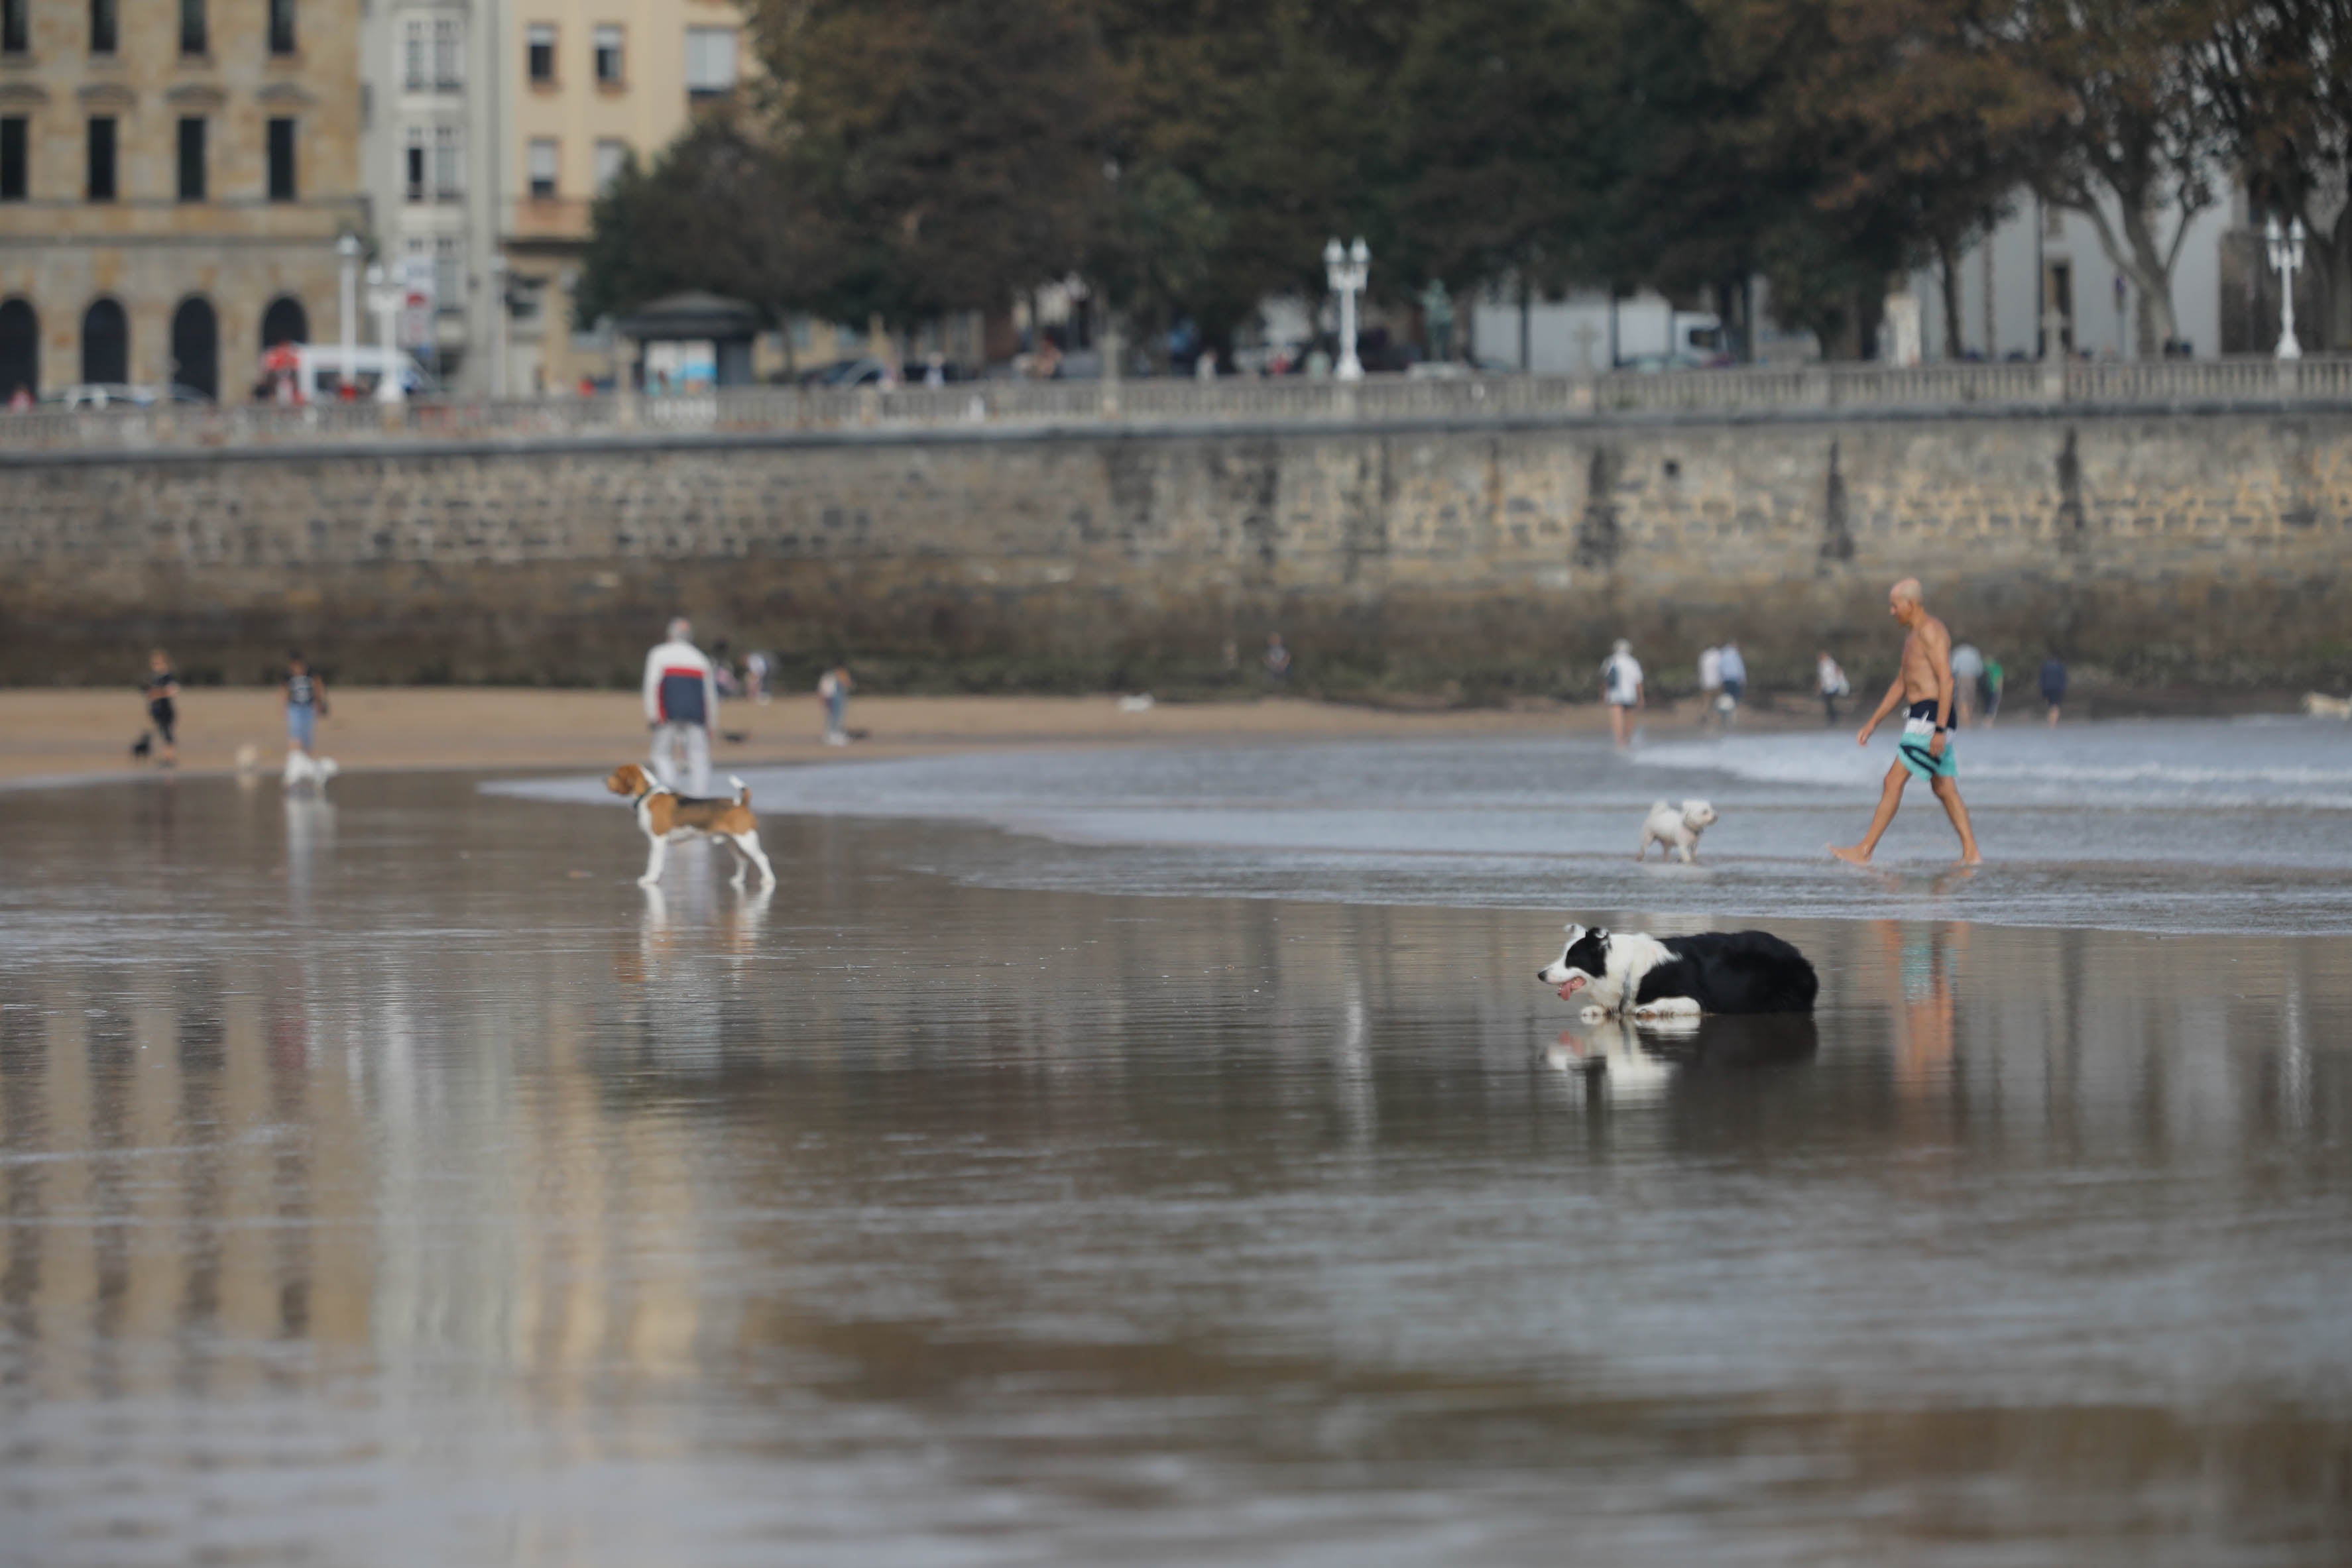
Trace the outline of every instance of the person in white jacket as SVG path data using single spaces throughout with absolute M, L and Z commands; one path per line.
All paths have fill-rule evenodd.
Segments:
M 710 737 L 718 717 L 718 695 L 710 661 L 693 644 L 691 622 L 680 616 L 667 625 L 667 641 L 651 650 L 646 662 L 643 688 L 646 714 L 652 735 L 649 761 L 656 776 L 668 788 L 692 797 L 709 796 Z M 684 779 L 679 778 L 682 751 Z

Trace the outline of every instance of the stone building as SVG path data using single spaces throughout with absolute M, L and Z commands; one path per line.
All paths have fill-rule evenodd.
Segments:
M 176 383 L 233 400 L 250 384 L 264 344 L 333 334 L 339 298 L 338 236 L 366 228 L 358 172 L 363 105 L 358 69 L 360 7 L 344 0 L 0 0 L 0 398 L 24 384 L 49 392 L 79 382 Z
M 499 237 L 509 277 L 509 341 L 502 391 L 514 396 L 572 388 L 584 376 L 603 378 L 615 369 L 612 345 L 595 334 L 574 332 L 572 303 L 595 195 L 630 154 L 650 161 L 684 129 L 697 107 L 722 102 L 734 91 L 748 56 L 743 13 L 730 0 L 506 0 L 495 50 L 504 79 L 499 89 Z
M 447 390 L 477 396 L 492 392 L 499 302 L 494 286 L 499 187 L 495 105 L 500 87 L 496 47 L 508 0 L 375 0 L 362 8 L 361 64 L 368 108 L 362 152 L 363 178 L 381 258 L 412 282 L 425 283 L 430 308 L 402 319 L 402 341 Z M 372 321 L 360 335 L 373 337 Z

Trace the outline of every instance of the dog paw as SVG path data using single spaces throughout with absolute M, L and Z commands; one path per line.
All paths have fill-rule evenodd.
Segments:
M 1593 1023 L 1604 1021 L 1611 1016 L 1606 1009 L 1597 1005 L 1590 1005 L 1580 1010 L 1580 1018 L 1583 1022 Z

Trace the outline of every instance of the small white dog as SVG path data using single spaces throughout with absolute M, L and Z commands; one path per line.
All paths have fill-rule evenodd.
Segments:
M 285 762 L 284 781 L 287 789 L 293 790 L 306 787 L 323 791 L 326 783 L 339 773 L 339 767 L 333 758 L 314 757 L 303 751 L 289 748 Z
M 1717 814 L 1709 803 L 1701 800 L 1685 800 L 1677 809 L 1663 800 L 1654 805 L 1644 823 L 1642 840 L 1635 858 L 1643 860 L 1651 842 L 1658 842 L 1664 854 L 1678 852 L 1684 863 L 1692 863 L 1701 832 L 1717 820 Z

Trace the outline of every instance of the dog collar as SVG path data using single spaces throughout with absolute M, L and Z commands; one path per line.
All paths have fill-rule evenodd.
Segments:
M 655 785 L 649 785 L 644 791 L 632 799 L 632 806 L 641 804 L 653 794 L 661 792 L 661 787 Z

